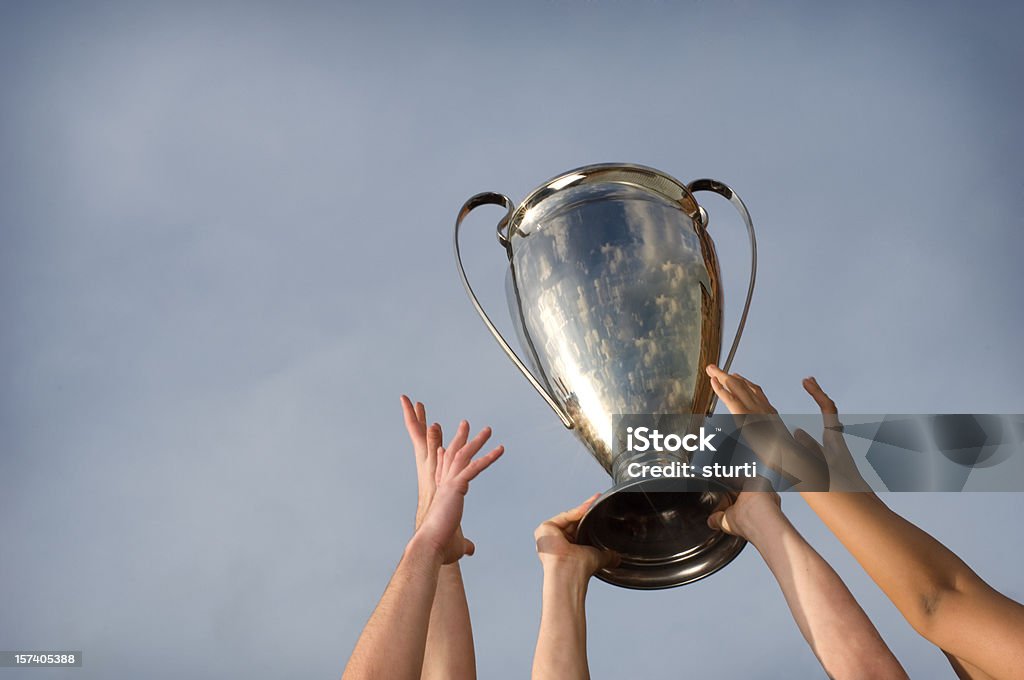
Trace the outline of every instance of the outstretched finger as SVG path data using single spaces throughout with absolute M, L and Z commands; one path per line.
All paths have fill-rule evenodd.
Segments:
M 738 374 L 734 375 L 741 380 L 751 400 L 752 411 L 755 413 L 768 414 L 777 414 L 777 411 L 768 399 L 761 386 Z
M 749 413 L 754 408 L 753 393 L 746 380 L 737 374 L 729 374 L 714 364 L 709 364 L 706 368 L 707 373 L 711 376 L 713 385 L 716 379 L 719 385 L 729 392 L 733 401 L 743 408 L 745 413 Z
M 719 383 L 728 386 L 728 382 L 731 377 L 730 375 L 715 364 L 708 364 L 705 369 L 707 374 L 711 377 L 718 379 Z
M 822 414 L 824 424 L 826 428 L 837 428 L 840 424 L 837 407 L 835 403 L 820 386 L 814 377 L 807 377 L 802 382 L 802 386 L 814 400 L 819 407 Z
M 748 411 L 743 404 L 725 385 L 719 377 L 719 375 L 725 375 L 717 366 L 709 365 L 706 370 L 711 377 L 711 385 L 713 390 L 726 406 L 729 411 L 734 415 L 740 415 L 744 414 Z
M 434 422 L 427 430 L 426 435 L 426 450 L 425 460 L 427 473 L 431 476 L 434 476 L 437 466 L 437 452 L 440 447 L 442 439 L 441 426 Z
M 467 483 L 473 480 L 484 470 L 496 461 L 504 452 L 504 446 L 500 445 L 485 455 L 475 459 L 466 466 L 457 476 Z
M 491 436 L 492 432 L 491 427 L 484 427 L 473 439 L 468 442 L 456 452 L 453 462 L 457 469 L 456 471 L 460 470 L 467 465 L 474 455 L 478 453 Z
M 444 467 L 447 457 L 445 448 L 439 446 L 436 450 L 436 458 L 434 478 L 435 480 L 435 487 L 440 486 L 443 477 Z
M 462 420 L 459 424 L 453 437 L 446 448 L 446 450 L 454 453 L 460 450 L 465 444 L 468 438 L 470 427 L 468 421 Z
M 743 403 L 749 413 L 760 413 L 764 410 L 758 402 L 753 386 L 753 383 L 738 373 L 728 374 L 724 383 L 731 393 Z
M 401 402 L 405 424 L 410 439 L 418 456 L 422 456 L 425 451 L 423 448 L 423 439 L 425 432 L 424 424 L 420 422 L 416 409 L 407 395 L 401 395 Z
M 442 479 L 448 476 L 448 471 L 456 454 L 465 444 L 469 430 L 469 422 L 464 420 L 460 423 L 453 438 L 447 447 L 445 447 L 446 454 L 444 460 L 444 465 L 441 473 Z

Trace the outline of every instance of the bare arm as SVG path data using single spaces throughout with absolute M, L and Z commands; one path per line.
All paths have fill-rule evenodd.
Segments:
M 994 590 L 943 544 L 892 511 L 871 491 L 853 491 L 803 492 L 803 497 L 911 624 L 924 637 L 942 649 L 959 677 L 983 680 L 987 678 L 1024 679 L 1024 607 Z M 824 449 L 805 433 L 797 431 L 797 439 L 804 448 L 816 447 L 832 472 L 852 483 L 845 488 L 863 488 L 838 427 L 840 423 L 836 406 L 812 377 L 802 383 L 821 409 L 825 426 Z M 729 394 L 733 404 L 722 397 L 732 412 L 764 412 L 765 404 L 771 409 L 761 389 L 738 375 L 729 375 L 709 366 L 716 389 Z
M 871 622 L 838 575 L 804 539 L 782 513 L 777 495 L 770 491 L 744 491 L 735 504 L 709 517 L 709 524 L 724 531 L 744 537 L 755 546 L 776 578 L 798 627 L 829 677 L 840 680 L 853 678 L 906 679 L 907 675 Z
M 408 546 L 396 572 L 359 639 L 343 675 L 344 680 L 366 680 L 379 678 L 413 680 L 421 676 L 430 614 L 442 565 L 454 563 L 463 556 L 474 552 L 474 545 L 457 532 L 462 516 L 464 501 L 471 480 L 495 461 L 504 452 L 501 446 L 478 458 L 473 458 L 490 436 L 488 427 L 467 443 L 469 424 L 463 421 L 450 448 L 438 457 L 436 469 L 436 491 L 428 509 Z
M 456 563 L 442 566 L 435 596 L 430 614 L 423 667 L 421 678 L 433 680 L 474 680 L 476 676 L 476 663 L 469 609 L 460 567 Z
M 421 678 L 425 680 L 476 680 L 475 654 L 470 615 L 460 567 L 457 562 L 441 567 L 436 591 L 430 611 Z M 440 424 L 427 425 L 425 407 L 420 401 L 413 405 L 410 399 L 403 395 L 401 400 L 406 428 L 411 441 L 416 462 L 418 482 L 418 500 L 415 527 L 419 527 L 434 495 L 438 450 L 443 440 Z M 457 531 L 461 538 L 461 526 Z
M 541 621 L 535 653 L 532 676 L 533 680 L 584 680 L 590 677 L 587 659 L 586 642 L 585 600 L 587 588 L 586 578 L 582 578 L 570 569 L 545 569 L 544 574 Z
M 803 493 L 806 501 L 919 633 L 957 660 L 966 662 L 958 672 L 963 677 L 1024 678 L 1024 607 L 994 590 L 951 551 L 928 534 L 892 511 L 873 493 L 830 493 Z M 971 667 L 986 675 L 970 671 Z
M 927 533 L 888 508 L 873 492 L 841 493 L 802 493 L 806 501 L 919 633 L 945 652 L 958 676 L 962 678 L 1024 678 L 1024 607 L 993 589 L 951 551 Z M 802 383 L 821 410 L 826 425 L 839 426 L 838 411 L 835 404 L 812 377 Z M 826 429 L 823 454 L 833 459 L 850 458 L 842 437 L 835 429 Z
M 590 676 L 587 659 L 586 636 L 585 601 L 589 579 L 599 569 L 616 561 L 617 557 L 612 553 L 574 544 L 576 527 L 596 495 L 578 507 L 563 513 L 541 524 L 535 532 L 538 553 L 544 573 L 541 622 L 535 653 L 532 674 L 532 680 L 588 680 Z
M 361 680 L 394 678 L 413 680 L 420 677 L 430 611 L 442 562 L 440 554 L 414 537 L 407 546 L 400 563 L 358 641 L 343 675 L 343 680 Z

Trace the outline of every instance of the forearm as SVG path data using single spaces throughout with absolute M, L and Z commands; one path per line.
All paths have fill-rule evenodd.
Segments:
M 586 653 L 585 601 L 588 577 L 553 566 L 545 568 L 543 588 L 541 624 L 534 658 L 532 680 L 588 680 L 589 674 Z
M 963 588 L 969 588 L 981 581 L 971 569 L 951 551 L 928 534 L 892 511 L 874 493 L 804 493 L 803 498 L 915 628 L 925 635 L 944 597 Z
M 422 678 L 450 680 L 474 679 L 476 675 L 475 656 L 469 610 L 459 564 L 455 563 L 441 567 L 437 588 L 430 614 L 423 665 Z
M 441 558 L 436 551 L 421 544 L 414 538 L 407 547 L 401 561 L 357 643 L 343 675 L 343 680 L 366 680 L 380 678 L 390 680 L 414 680 L 420 677 L 431 608 L 438 582 Z
M 758 550 L 777 580 L 798 627 L 829 676 L 833 678 L 907 678 L 906 674 L 839 576 L 803 538 L 781 513 L 772 513 L 758 519 L 754 528 L 748 532 L 749 540 Z

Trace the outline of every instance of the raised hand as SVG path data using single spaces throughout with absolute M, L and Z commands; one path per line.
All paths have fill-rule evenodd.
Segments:
M 804 430 L 798 428 L 794 433 L 795 439 L 804 449 L 812 451 L 821 456 L 827 462 L 829 473 L 829 491 L 871 491 L 861 475 L 846 444 L 836 404 L 825 392 L 814 377 L 807 377 L 802 382 L 802 386 L 814 400 L 821 411 L 824 428 L 822 438 L 823 446 Z
M 742 427 L 744 436 L 753 449 L 764 459 L 773 459 L 778 457 L 777 449 L 780 444 L 788 443 L 791 438 L 788 431 L 760 386 L 736 373 L 730 375 L 712 363 L 705 368 L 710 377 L 712 388 L 728 409 L 736 418 L 737 423 Z
M 450 679 L 471 680 L 476 677 L 475 653 L 469 609 L 459 563 L 455 561 L 442 567 L 439 574 L 436 594 L 431 609 L 421 675 L 420 680 Z M 413 403 L 408 397 L 402 396 L 402 406 L 406 428 L 412 445 L 417 472 L 418 496 L 415 527 L 419 528 L 436 494 L 439 456 L 442 440 L 441 426 L 436 423 L 428 425 L 425 406 L 420 402 Z M 460 526 L 453 535 L 445 551 L 449 554 L 461 546 L 464 551 L 468 549 Z M 447 450 L 457 451 L 460 444 L 454 440 Z
M 726 507 L 711 514 L 708 518 L 708 524 L 711 528 L 752 541 L 757 537 L 757 533 L 769 518 L 781 514 L 781 499 L 764 480 L 750 480 L 740 494 Z
M 595 494 L 577 507 L 561 513 L 539 525 L 535 531 L 536 550 L 544 568 L 565 566 L 572 568 L 580 575 L 588 578 L 601 568 L 613 566 L 618 562 L 618 555 L 609 551 L 602 551 L 590 546 L 576 544 L 576 535 L 579 523 L 590 506 L 600 494 Z
M 705 369 L 711 380 L 712 388 L 733 415 L 763 414 L 770 415 L 777 415 L 777 411 L 768 400 L 761 387 L 737 373 L 727 373 L 714 364 L 709 364 Z
M 358 641 L 343 676 L 346 680 L 368 680 L 372 678 L 475 679 L 475 659 L 468 607 L 457 561 L 464 555 L 473 553 L 474 545 L 463 537 L 459 527 L 469 483 L 503 454 L 503 447 L 497 447 L 485 455 L 474 458 L 491 434 L 488 427 L 468 442 L 469 425 L 463 420 L 449 448 L 441 449 L 441 431 L 438 425 L 427 426 L 425 407 L 403 396 L 401 400 L 407 429 L 414 448 L 419 488 L 416 529 L 393 576 Z
M 465 555 L 472 555 L 475 549 L 472 542 L 462 537 L 459 527 L 470 482 L 502 455 L 505 447 L 499 446 L 482 456 L 474 458 L 491 436 L 491 428 L 485 427 L 472 440 L 468 440 L 469 423 L 462 420 L 448 449 L 436 448 L 435 491 L 412 540 L 427 544 L 441 556 L 444 564 L 451 564 Z
M 829 470 L 820 447 L 807 447 L 793 437 L 760 386 L 736 373 L 728 374 L 712 363 L 706 367 L 714 391 L 734 416 L 742 431 L 742 437 L 765 465 L 782 473 L 795 481 L 795 487 L 799 490 L 828 490 Z
M 585 598 L 590 578 L 599 569 L 616 565 L 618 558 L 614 553 L 575 543 L 579 523 L 598 493 L 585 502 L 542 523 L 535 531 L 537 551 L 543 567 L 544 575 L 541 624 L 534 658 L 532 680 L 581 680 L 590 678 L 587 660 Z
M 870 489 L 860 474 L 845 443 L 837 407 L 814 378 L 806 378 L 802 385 L 820 407 L 825 428 L 822 448 L 806 432 L 796 431 L 797 440 L 806 448 L 816 447 L 828 462 L 832 480 L 828 493 L 802 493 L 803 498 L 860 564 L 916 631 L 943 651 L 959 678 L 1024 678 L 1024 606 L 996 591 L 939 541 L 888 508 Z

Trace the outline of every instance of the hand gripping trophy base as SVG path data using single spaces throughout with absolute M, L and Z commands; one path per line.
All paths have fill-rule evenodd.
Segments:
M 611 584 L 632 589 L 662 589 L 688 584 L 709 576 L 730 563 L 746 545 L 746 540 L 711 529 L 707 523 L 708 516 L 717 509 L 723 492 L 682 491 L 677 480 L 670 485 L 663 480 L 632 479 L 615 485 L 594 502 L 581 522 L 577 532 L 577 542 L 617 552 L 621 559 L 618 566 L 597 572 L 596 577 Z

